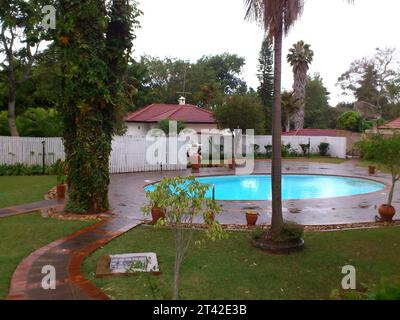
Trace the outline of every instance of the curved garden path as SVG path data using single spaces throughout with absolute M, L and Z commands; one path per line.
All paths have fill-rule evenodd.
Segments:
M 76 300 L 98 299 L 103 300 L 109 298 L 101 290 L 96 287 L 83 276 L 81 268 L 84 259 L 91 253 L 108 242 L 131 229 L 140 224 L 142 222 L 131 219 L 123 218 L 113 218 L 115 219 L 106 220 L 80 230 L 73 234 L 53 242 L 37 250 L 24 259 L 18 266 L 13 275 L 11 282 L 10 290 L 7 299 L 14 300 Z M 42 274 L 42 268 L 47 265 L 55 266 L 56 272 L 56 289 L 52 290 L 44 290 L 41 285 L 42 280 L 45 274 Z

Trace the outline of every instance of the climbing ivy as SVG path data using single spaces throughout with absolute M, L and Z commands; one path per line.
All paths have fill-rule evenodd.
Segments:
M 112 137 L 123 129 L 122 117 L 134 88 L 127 87 L 124 80 L 134 38 L 134 30 L 139 26 L 137 19 L 141 13 L 137 8 L 136 2 L 125 0 L 106 1 L 102 0 L 59 0 L 57 26 L 55 33 L 55 50 L 61 63 L 60 70 L 60 78 L 62 90 L 59 107 L 64 123 L 63 137 L 66 156 L 68 192 L 69 196 L 66 210 L 81 213 L 96 213 L 108 210 L 109 161 Z

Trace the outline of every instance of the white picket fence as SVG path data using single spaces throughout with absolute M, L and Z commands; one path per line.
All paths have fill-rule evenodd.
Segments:
M 124 136 L 126 137 L 117 137 L 113 140 L 110 161 L 110 173 L 117 173 L 140 172 L 150 171 L 173 170 L 183 170 L 187 168 L 187 163 L 181 162 L 177 164 L 169 159 L 166 150 L 164 154 L 158 155 L 147 153 L 148 147 L 155 142 L 148 141 L 143 137 Z M 61 138 L 45 138 L 13 137 L 2 137 L 0 139 L 0 164 L 12 164 L 21 163 L 29 165 L 42 164 L 43 158 L 43 141 L 45 146 L 45 161 L 47 165 L 50 165 L 59 159 L 65 160 L 63 143 Z M 183 145 L 178 143 L 178 148 Z
M 144 137 L 126 136 L 122 137 L 117 137 L 113 140 L 110 161 L 110 173 L 121 173 L 155 171 L 168 170 L 183 170 L 187 168 L 187 160 L 185 156 L 177 161 L 169 157 L 168 147 L 157 154 L 149 152 L 155 141 L 150 141 Z M 48 166 L 59 159 L 65 160 L 63 143 L 61 138 L 40 138 L 18 137 L 0 137 L 0 164 L 11 164 L 20 163 L 31 165 L 37 164 L 41 166 L 43 159 L 43 143 L 45 147 L 45 161 Z M 346 138 L 330 137 L 312 137 L 290 136 L 282 136 L 282 143 L 286 144 L 290 143 L 292 148 L 301 154 L 301 148 L 298 144 L 307 144 L 311 141 L 311 152 L 318 152 L 318 146 L 321 142 L 325 142 L 329 143 L 329 154 L 334 157 L 342 158 L 346 158 Z M 259 152 L 266 152 L 264 146 L 271 144 L 272 139 L 271 136 L 254 136 L 254 143 L 260 146 Z M 175 141 L 177 150 L 180 150 L 188 141 Z M 166 146 L 170 146 L 168 140 Z

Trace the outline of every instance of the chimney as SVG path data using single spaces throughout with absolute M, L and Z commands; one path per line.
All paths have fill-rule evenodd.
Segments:
M 185 105 L 186 103 L 186 98 L 182 96 L 178 99 L 179 105 Z

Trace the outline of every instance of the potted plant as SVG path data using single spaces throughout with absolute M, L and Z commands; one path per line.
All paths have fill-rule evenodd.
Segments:
M 205 213 L 203 217 L 204 220 L 207 225 L 212 224 L 215 222 L 215 214 L 214 210 L 210 210 L 206 212 Z
M 229 169 L 233 169 L 231 170 L 235 169 L 236 165 L 235 159 L 232 157 L 232 158 L 228 160 L 228 163 Z
M 66 167 L 65 162 L 60 159 L 58 159 L 52 166 L 49 172 L 50 174 L 54 174 L 56 175 L 57 183 L 56 187 L 57 197 L 59 199 L 65 199 L 66 191 Z
M 253 210 L 247 210 L 246 213 L 246 217 L 247 225 L 250 226 L 255 226 L 258 219 L 259 213 L 257 211 Z
M 368 171 L 370 175 L 374 175 L 376 171 L 376 167 L 372 165 L 369 165 L 368 167 Z
M 201 165 L 201 162 L 202 158 L 200 154 L 197 153 L 190 156 L 190 161 L 191 165 L 192 173 L 199 173 Z
M 152 217 L 152 222 L 153 224 L 157 224 L 160 219 L 164 219 L 165 217 L 165 200 L 164 196 L 163 191 L 158 185 L 156 185 L 155 190 L 146 192 L 146 196 L 149 200 L 149 204 L 145 206 L 142 210 L 147 211 L 145 212 L 150 212 Z
M 66 179 L 66 175 L 65 177 L 64 173 L 59 173 L 57 176 L 57 184 L 56 188 L 57 196 L 58 199 L 65 199 L 66 191 L 66 185 L 65 183 Z
M 395 187 L 397 182 L 400 180 L 400 134 L 396 134 L 389 138 L 384 138 L 380 134 L 363 140 L 356 145 L 364 160 L 372 161 L 380 166 L 384 170 L 390 172 L 391 176 L 391 183 L 387 203 L 382 204 L 378 211 L 381 217 L 376 217 L 376 221 L 391 222 L 397 210 L 392 206 Z

